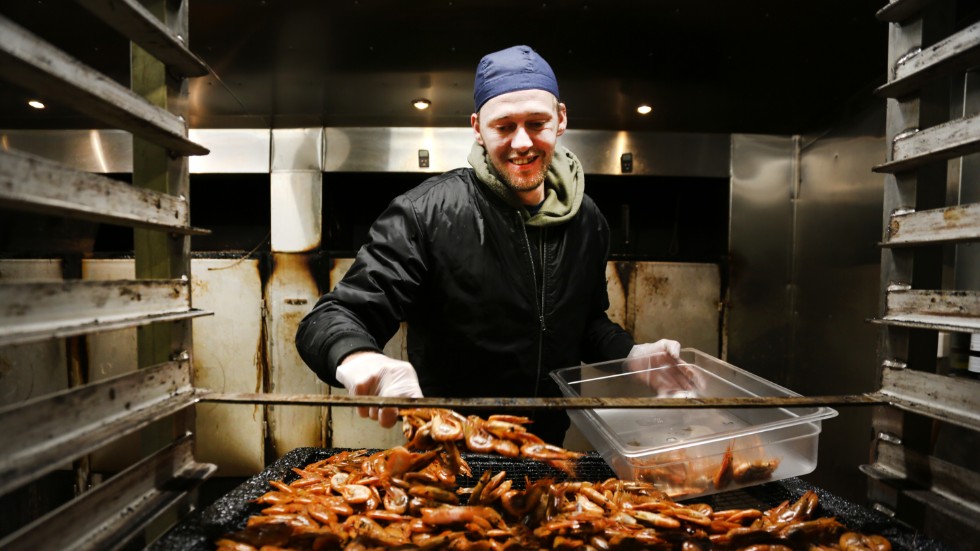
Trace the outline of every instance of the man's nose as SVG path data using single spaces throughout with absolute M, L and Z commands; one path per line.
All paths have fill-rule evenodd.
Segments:
M 526 130 L 523 126 L 519 126 L 516 131 L 512 139 L 511 145 L 512 149 L 519 150 L 525 150 L 530 148 L 533 144 Z

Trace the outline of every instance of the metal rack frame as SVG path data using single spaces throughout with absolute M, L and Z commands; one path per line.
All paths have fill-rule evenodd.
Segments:
M 97 486 L 76 488 L 76 497 L 0 540 L 0 549 L 62 548 L 115 549 L 150 540 L 159 530 L 146 530 L 176 507 L 185 506 L 196 487 L 215 471 L 215 466 L 195 461 L 191 318 L 208 314 L 191 306 L 189 236 L 207 232 L 190 226 L 188 156 L 207 154 L 208 149 L 190 140 L 183 113 L 187 95 L 186 78 L 208 74 L 208 66 L 185 47 L 188 23 L 187 2 L 159 0 L 141 3 L 134 0 L 78 0 L 111 27 L 132 40 L 130 88 L 118 84 L 6 18 L 0 17 L 0 75 L 133 135 L 133 186 L 9 149 L 0 153 L 0 205 L 7 208 L 134 228 L 136 280 L 32 282 L 0 282 L 0 346 L 64 338 L 70 354 L 79 354 L 72 338 L 101 331 L 137 327 L 139 370 L 97 383 L 82 381 L 69 389 L 0 408 L 0 494 L 8 494 L 128 434 L 140 431 L 143 459 Z
M 887 99 L 886 140 L 889 145 L 886 162 L 873 169 L 885 175 L 880 303 L 880 312 L 874 322 L 883 326 L 878 356 L 881 391 L 906 398 L 902 406 L 877 408 L 873 422 L 872 463 L 861 468 L 869 477 L 869 498 L 875 506 L 947 542 L 973 542 L 980 534 L 980 475 L 975 471 L 938 456 L 935 444 L 938 431 L 953 430 L 975 435 L 980 429 L 980 382 L 964 377 L 953 378 L 942 372 L 936 358 L 940 333 L 980 333 L 980 286 L 966 278 L 950 278 L 943 268 L 943 245 L 980 242 L 980 203 L 952 203 L 947 192 L 947 167 L 963 166 L 965 156 L 980 152 L 980 116 L 950 117 L 951 81 L 980 63 L 980 22 L 955 31 L 955 1 L 893 0 L 878 12 L 878 18 L 889 24 L 889 81 L 876 91 Z M 963 172 L 958 183 L 963 191 L 979 184 Z

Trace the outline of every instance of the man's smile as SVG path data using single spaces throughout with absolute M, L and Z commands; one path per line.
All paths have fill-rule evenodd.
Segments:
M 521 166 L 529 164 L 537 160 L 539 155 L 530 155 L 528 156 L 520 157 L 516 157 L 509 159 L 509 162 L 516 165 Z

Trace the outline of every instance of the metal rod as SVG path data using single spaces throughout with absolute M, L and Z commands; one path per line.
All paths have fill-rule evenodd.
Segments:
M 130 280 L 108 281 L 70 280 L 52 282 L 16 282 L 0 284 L 0 301 L 5 307 L 0 313 L 0 346 L 145 325 L 160 322 L 202 316 L 210 313 L 190 308 L 190 285 L 187 280 Z
M 870 406 L 889 404 L 888 397 L 877 393 L 833 396 L 726 397 L 681 398 L 631 397 L 568 397 L 564 398 L 516 397 L 447 398 L 437 397 L 413 398 L 393 397 L 337 395 L 247 393 L 221 393 L 198 389 L 198 399 L 203 402 L 290 405 L 391 407 L 409 408 L 435 407 L 461 409 L 545 409 L 549 410 L 614 408 L 621 409 L 661 408 L 672 409 L 804 407 L 821 406 Z
M 890 218 L 888 225 L 886 239 L 882 246 L 890 247 L 912 245 L 967 242 L 980 240 L 980 202 L 971 204 L 958 205 L 911 213 L 893 214 Z
M 0 449 L 5 450 L 0 460 L 0 495 L 49 473 L 69 461 L 101 447 L 111 440 L 136 431 L 157 420 L 193 405 L 195 396 L 191 386 L 190 367 L 186 362 L 169 362 L 125 374 L 117 377 L 0 408 Z
M 929 163 L 946 160 L 980 151 L 980 116 L 973 116 L 946 122 L 917 131 L 895 137 L 892 143 L 892 160 L 872 168 L 873 172 L 893 174 L 910 171 Z
M 887 4 L 876 12 L 876 18 L 881 21 L 898 23 L 919 15 L 922 10 L 936 0 L 892 0 Z
M 114 29 L 122 34 L 183 76 L 196 77 L 207 75 L 209 71 L 207 64 L 187 48 L 185 38 L 175 33 L 136 0 L 76 0 L 82 5 Z
M 887 83 L 876 90 L 877 95 L 890 98 L 898 98 L 905 97 L 940 77 L 963 72 L 980 63 L 980 23 L 976 23 L 922 50 L 903 56 L 893 68 L 893 78 Z
M 183 499 L 195 488 L 217 470 L 215 465 L 195 462 L 193 455 L 193 438 L 184 437 L 111 478 L 106 482 L 1 540 L 0 548 L 7 550 L 70 549 L 128 549 L 132 540 L 143 528 L 171 506 Z
M 11 151 L 0 151 L 0 206 L 47 214 L 64 216 L 99 222 L 165 230 L 180 234 L 207 235 L 210 231 L 189 227 L 189 207 L 185 198 L 140 188 L 96 174 L 71 169 L 33 155 Z
M 46 97 L 58 101 L 111 125 L 145 138 L 180 155 L 206 155 L 210 150 L 188 140 L 185 121 L 177 116 L 151 104 L 124 87 L 85 65 L 6 18 L 0 15 L 0 34 L 5 37 L 0 43 L 0 77 L 31 89 L 44 90 Z

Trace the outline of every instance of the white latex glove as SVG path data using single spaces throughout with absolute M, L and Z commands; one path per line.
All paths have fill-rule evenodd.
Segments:
M 652 343 L 637 344 L 630 351 L 626 364 L 629 371 L 636 372 L 643 372 L 641 379 L 650 388 L 655 391 L 658 397 L 692 397 L 696 395 L 695 391 L 703 389 L 703 384 L 696 372 L 680 359 L 680 343 L 672 340 L 663 339 Z
M 370 395 L 394 397 L 423 397 L 415 370 L 410 363 L 393 359 L 372 350 L 362 352 L 355 352 L 345 357 L 336 370 L 336 379 L 353 395 Z M 362 406 L 357 408 L 359 416 L 378 420 L 381 426 L 388 428 L 394 425 L 398 417 L 396 407 L 381 408 Z

